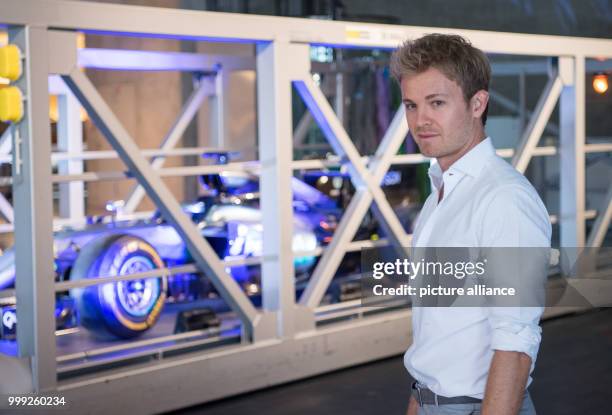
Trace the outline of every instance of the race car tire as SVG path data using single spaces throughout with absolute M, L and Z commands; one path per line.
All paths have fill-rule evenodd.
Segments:
M 80 288 L 72 289 L 71 296 L 75 299 L 77 311 L 82 325 L 98 336 L 107 337 L 109 333 L 119 338 L 131 338 L 141 335 L 156 323 L 161 313 L 167 294 L 167 282 L 165 277 L 155 277 L 140 280 L 118 281 Z M 132 274 L 165 267 L 164 262 L 152 246 L 144 240 L 135 236 L 122 234 L 115 234 L 94 239 L 82 249 L 73 266 L 70 277 L 73 281 L 99 277 Z

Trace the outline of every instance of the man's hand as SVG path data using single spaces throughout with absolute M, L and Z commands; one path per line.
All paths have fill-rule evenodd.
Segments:
M 490 368 L 482 407 L 482 415 L 515 415 L 519 412 L 525 393 L 525 389 L 531 365 L 531 359 L 527 354 L 520 352 L 495 350 Z
M 409 402 L 409 407 L 408 407 L 406 415 L 417 415 L 419 406 L 417 400 L 412 396 L 411 395 Z

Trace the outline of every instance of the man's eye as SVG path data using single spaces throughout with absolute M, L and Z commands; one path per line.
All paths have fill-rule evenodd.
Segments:
M 434 100 L 436 101 L 432 101 L 432 105 L 435 107 L 438 107 L 444 104 L 444 102 L 439 100 Z
M 416 104 L 410 103 L 406 103 L 405 106 L 406 110 L 410 110 L 409 111 L 416 109 Z

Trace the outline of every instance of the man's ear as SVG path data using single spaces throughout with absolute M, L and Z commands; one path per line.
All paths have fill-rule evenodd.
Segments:
M 483 113 L 487 107 L 487 105 L 489 98 L 489 93 L 484 90 L 478 90 L 470 100 L 472 114 L 473 114 L 474 118 L 478 118 L 482 116 Z

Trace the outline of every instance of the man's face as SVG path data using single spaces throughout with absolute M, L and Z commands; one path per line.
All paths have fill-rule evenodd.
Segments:
M 482 125 L 479 117 L 482 112 L 475 112 L 471 103 L 466 103 L 460 86 L 437 69 L 432 67 L 421 73 L 402 77 L 401 84 L 402 97 L 405 107 L 408 124 L 413 136 L 423 155 L 437 158 L 442 168 L 446 169 L 455 161 L 482 139 Z

